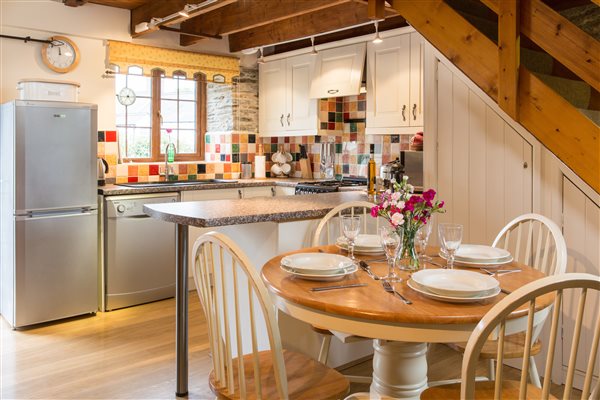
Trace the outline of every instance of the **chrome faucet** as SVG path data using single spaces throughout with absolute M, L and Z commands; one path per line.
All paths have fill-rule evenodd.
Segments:
M 172 143 L 168 143 L 165 148 L 165 174 L 164 172 L 165 177 L 165 181 L 169 181 L 169 178 L 171 174 L 171 166 L 169 162 L 168 155 L 170 147 L 172 146 L 174 155 L 176 151 L 176 146 Z

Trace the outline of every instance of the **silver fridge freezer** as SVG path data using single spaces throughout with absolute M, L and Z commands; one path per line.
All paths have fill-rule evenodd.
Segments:
M 0 168 L 0 313 L 15 328 L 77 315 L 96 312 L 98 308 L 98 259 L 97 250 L 98 220 L 96 168 L 97 140 L 97 106 L 92 104 L 17 100 L 1 105 Z

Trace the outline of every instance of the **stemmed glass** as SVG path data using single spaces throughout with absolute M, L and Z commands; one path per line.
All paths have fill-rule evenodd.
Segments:
M 353 263 L 357 263 L 354 254 L 355 241 L 360 231 L 360 216 L 354 216 L 348 215 L 341 217 L 344 237 L 346 238 L 348 246 L 349 256 Z
M 460 246 L 462 239 L 463 230 L 463 226 L 459 224 L 443 223 L 438 225 L 438 231 L 441 244 L 444 250 L 448 257 L 447 268 L 452 269 L 453 267 L 455 254 Z
M 403 231 L 398 232 L 390 227 L 381 227 L 379 231 L 381 243 L 386 255 L 388 266 L 388 274 L 381 279 L 391 282 L 400 282 L 401 279 L 394 270 L 395 263 L 399 254 L 402 252 L 403 242 Z
M 426 248 L 432 228 L 431 227 L 432 225 L 430 220 L 429 222 L 421 226 L 417 231 L 414 239 L 418 247 L 418 258 L 423 264 L 427 261 L 431 261 L 432 258 L 426 255 L 425 252 Z

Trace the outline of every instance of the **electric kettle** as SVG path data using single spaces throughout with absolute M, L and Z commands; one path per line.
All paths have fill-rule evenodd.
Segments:
M 107 174 L 109 170 L 109 166 L 107 162 L 107 161 L 102 158 L 97 158 L 97 178 L 98 186 L 104 186 L 106 182 L 106 172 Z

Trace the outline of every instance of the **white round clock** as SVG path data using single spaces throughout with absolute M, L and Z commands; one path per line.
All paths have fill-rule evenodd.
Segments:
M 80 54 L 77 45 L 71 40 L 63 36 L 54 36 L 48 39 L 53 43 L 47 43 L 42 46 L 42 60 L 47 67 L 56 72 L 61 73 L 66 73 L 71 71 L 77 67 L 80 59 Z
M 135 102 L 136 98 L 136 96 L 133 90 L 127 87 L 123 87 L 117 96 L 119 101 L 122 105 L 127 106 L 131 105 Z

